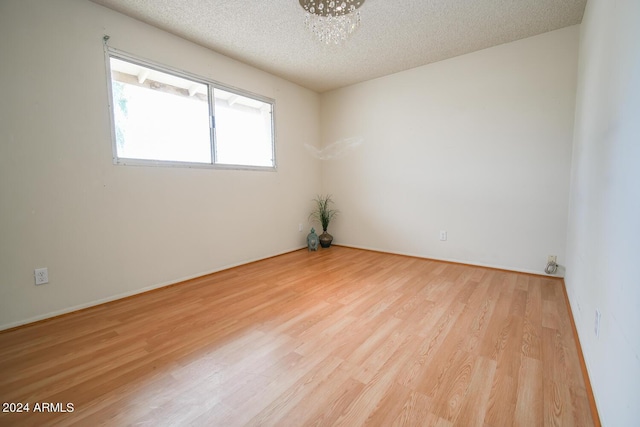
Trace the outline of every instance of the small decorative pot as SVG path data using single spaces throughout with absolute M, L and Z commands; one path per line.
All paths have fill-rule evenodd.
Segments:
M 325 229 L 322 234 L 319 237 L 319 239 L 321 247 L 325 248 L 329 248 L 331 245 L 333 238 L 333 236 L 328 233 L 327 233 Z
M 318 248 L 319 238 L 315 232 L 314 228 L 313 227 L 307 237 L 307 243 L 309 252 L 310 251 L 317 251 Z

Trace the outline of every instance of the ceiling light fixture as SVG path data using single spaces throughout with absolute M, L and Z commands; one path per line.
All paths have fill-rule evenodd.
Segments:
M 326 44 L 339 44 L 344 41 L 359 27 L 361 19 L 359 9 L 366 0 L 299 0 L 300 4 L 306 12 L 305 25 L 312 31 L 319 41 Z

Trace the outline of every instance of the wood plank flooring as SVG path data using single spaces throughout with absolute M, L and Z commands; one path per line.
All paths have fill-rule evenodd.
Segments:
M 593 424 L 561 280 L 543 277 L 358 250 L 336 246 L 317 252 L 298 251 L 0 334 L 0 401 L 30 404 L 30 413 L 0 413 L 0 425 L 73 425 L 334 426 L 416 426 L 589 426 Z M 71 404 L 74 412 L 33 412 L 35 403 Z

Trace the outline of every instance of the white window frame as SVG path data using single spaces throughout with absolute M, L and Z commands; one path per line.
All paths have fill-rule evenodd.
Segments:
M 113 158 L 113 163 L 117 165 L 201 168 L 271 171 L 277 171 L 276 152 L 275 119 L 275 100 L 271 98 L 260 95 L 241 89 L 222 84 L 213 80 L 144 59 L 105 45 L 105 58 L 110 120 Z M 110 58 L 115 58 L 182 78 L 191 80 L 208 86 L 210 139 L 211 163 L 175 161 L 171 160 L 160 160 L 138 159 L 119 157 L 117 150 L 116 126 L 115 119 L 111 67 Z M 271 146 L 273 166 L 242 165 L 217 163 L 215 121 L 215 105 L 213 93 L 214 89 L 218 89 L 269 104 L 271 108 Z

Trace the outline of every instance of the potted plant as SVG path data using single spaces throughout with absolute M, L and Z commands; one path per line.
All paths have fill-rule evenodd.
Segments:
M 338 210 L 330 208 L 330 205 L 334 203 L 330 195 L 323 196 L 319 195 L 314 199 L 315 204 L 315 208 L 308 217 L 320 222 L 323 232 L 319 237 L 320 245 L 324 248 L 330 247 L 333 237 L 327 231 L 330 222 L 339 212 Z

